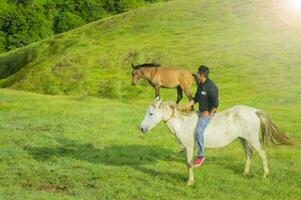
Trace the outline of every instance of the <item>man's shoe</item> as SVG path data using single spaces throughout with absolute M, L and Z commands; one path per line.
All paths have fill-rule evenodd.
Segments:
M 194 167 L 198 167 L 201 166 L 205 159 L 205 157 L 203 156 L 201 156 L 197 158 L 194 162 Z

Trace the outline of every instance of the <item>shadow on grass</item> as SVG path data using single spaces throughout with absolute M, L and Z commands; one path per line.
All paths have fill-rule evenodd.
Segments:
M 185 166 L 185 160 L 183 155 L 180 156 L 175 154 L 173 151 L 157 146 L 153 145 L 113 145 L 106 147 L 102 149 L 95 148 L 92 143 L 79 143 L 74 140 L 63 138 L 54 138 L 60 145 L 57 147 L 31 147 L 27 146 L 25 149 L 34 159 L 42 161 L 50 160 L 53 157 L 67 157 L 79 160 L 82 160 L 90 163 L 99 164 L 110 166 L 126 166 L 132 168 L 141 172 L 149 175 L 153 177 L 158 177 L 170 181 L 180 180 L 184 181 L 186 177 L 182 175 L 186 173 L 184 170 L 183 173 L 179 174 L 164 171 L 159 171 L 144 165 L 154 164 L 160 161 L 175 161 L 182 162 Z

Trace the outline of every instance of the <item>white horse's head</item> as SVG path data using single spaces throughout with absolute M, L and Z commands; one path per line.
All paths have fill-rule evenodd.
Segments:
M 156 98 L 155 98 L 147 109 L 145 117 L 141 124 L 139 128 L 141 132 L 146 133 L 158 124 L 160 121 L 165 120 L 166 120 L 165 118 L 167 117 L 168 113 L 166 113 L 166 109 L 164 109 L 163 100 L 164 99 L 159 99 L 158 97 Z

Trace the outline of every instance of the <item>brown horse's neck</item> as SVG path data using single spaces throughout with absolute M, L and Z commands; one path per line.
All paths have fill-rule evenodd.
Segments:
M 147 68 L 141 68 L 140 70 L 141 74 L 141 78 L 142 77 L 148 80 L 149 81 L 151 81 L 155 75 L 157 71 L 158 68 L 156 67 L 149 67 Z

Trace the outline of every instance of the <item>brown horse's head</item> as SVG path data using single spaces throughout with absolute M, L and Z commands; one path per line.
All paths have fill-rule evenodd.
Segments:
M 143 63 L 145 64 L 140 64 L 135 66 L 132 64 L 133 71 L 132 72 L 132 85 L 136 85 L 138 81 L 140 78 L 145 76 L 145 70 L 143 69 L 148 68 L 158 67 L 162 66 L 160 64 L 150 63 Z
M 136 67 L 132 64 L 132 69 L 133 67 L 132 74 L 132 83 L 131 83 L 134 87 L 136 85 L 141 76 L 141 74 L 140 69 Z

